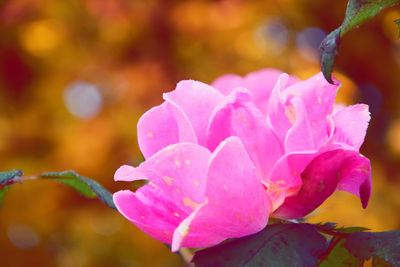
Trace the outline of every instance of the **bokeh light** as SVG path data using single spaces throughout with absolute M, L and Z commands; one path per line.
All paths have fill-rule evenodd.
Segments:
M 99 90 L 96 86 L 89 83 L 83 82 L 75 82 L 66 88 L 64 94 L 64 98 L 65 104 L 68 110 L 74 115 L 80 118 L 92 118 L 97 115 L 100 111 L 102 107 L 103 102 L 103 98 Z
M 322 30 L 323 29 L 312 27 L 305 29 L 297 34 L 296 39 L 296 44 L 300 54 L 307 59 L 311 61 L 318 62 L 320 57 L 319 48 L 320 45 L 322 41 L 326 36 L 326 32 Z
M 14 224 L 15 225 L 10 225 L 7 232 L 10 241 L 16 248 L 23 249 L 28 249 L 38 245 L 40 241 L 40 239 L 37 233 L 29 226 L 28 225 Z
M 62 41 L 62 37 L 63 33 L 61 28 L 57 26 L 57 22 L 49 20 L 44 20 L 38 21 L 31 22 L 24 26 L 23 30 L 21 31 L 21 35 L 20 39 L 21 41 L 21 45 L 25 50 L 34 55 L 39 56 L 45 55 L 55 49 Z
M 290 34 L 289 30 L 282 20 L 278 18 L 272 18 L 268 22 L 262 23 L 256 31 L 255 34 L 256 41 L 259 45 L 264 47 L 265 50 L 267 50 L 268 54 L 278 55 L 282 53 L 286 49 L 289 42 Z

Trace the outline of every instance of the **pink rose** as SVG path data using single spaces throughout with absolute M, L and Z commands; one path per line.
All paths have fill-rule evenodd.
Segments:
M 175 90 L 163 95 L 164 103 L 149 110 L 140 119 L 138 125 L 138 138 L 140 147 L 146 160 L 137 167 L 123 166 L 115 173 L 115 181 L 148 180 L 147 184 L 135 192 L 125 190 L 114 193 L 114 200 L 119 212 L 145 232 L 157 239 L 172 245 L 172 250 L 176 252 L 181 247 L 206 247 L 214 245 L 228 238 L 242 237 L 259 231 L 266 226 L 269 216 L 284 218 L 297 218 L 305 216 L 316 208 L 336 190 L 348 191 L 360 197 L 363 207 L 367 205 L 371 189 L 370 161 L 359 153 L 359 149 L 364 140 L 370 117 L 367 106 L 362 104 L 346 107 L 333 105 L 338 86 L 327 83 L 321 73 L 303 82 L 276 70 L 266 69 L 245 76 L 227 75 L 216 80 L 211 86 L 200 82 L 192 81 L 180 81 Z

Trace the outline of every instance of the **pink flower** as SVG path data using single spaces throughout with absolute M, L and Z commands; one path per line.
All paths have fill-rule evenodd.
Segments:
M 181 81 L 174 91 L 164 94 L 164 102 L 145 113 L 140 119 L 138 125 L 138 135 L 139 145 L 146 159 L 139 167 L 122 166 L 115 174 L 115 181 L 148 180 L 147 184 L 135 192 L 125 190 L 114 193 L 114 201 L 119 211 L 142 230 L 155 238 L 172 245 L 172 250 L 176 252 L 181 247 L 209 247 L 226 239 L 248 235 L 259 231 L 266 226 L 269 216 L 284 218 L 297 218 L 305 216 L 316 208 L 336 190 L 348 191 L 360 197 L 363 207 L 367 205 L 371 189 L 370 161 L 359 153 L 359 149 L 364 140 L 370 117 L 367 106 L 362 104 L 346 107 L 333 105 L 339 84 L 330 85 L 320 73 L 305 81 L 300 81 L 276 70 L 266 69 L 245 76 L 227 75 L 220 78 L 210 85 L 194 81 Z

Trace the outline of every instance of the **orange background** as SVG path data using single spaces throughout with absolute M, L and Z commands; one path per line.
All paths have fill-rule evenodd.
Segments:
M 138 164 L 142 158 L 136 142 L 136 122 L 144 111 L 162 101 L 161 93 L 172 90 L 177 81 L 187 78 L 209 82 L 225 72 L 244 74 L 265 67 L 276 67 L 305 79 L 319 70 L 317 45 L 325 34 L 340 25 L 347 1 L 283 0 L 244 1 L 110 0 L 13 0 L 0 2 L 0 171 L 19 167 L 29 176 L 45 171 L 73 169 L 86 176 L 95 178 L 113 192 L 127 185 L 112 182 L 113 173 L 122 164 Z M 62 267 L 115 266 L 182 266 L 180 258 L 168 251 L 167 247 L 142 233 L 121 216 L 96 200 L 87 200 L 64 186 L 47 181 L 30 181 L 13 187 L 9 192 L 0 211 L 0 266 L 58 266 Z M 399 32 L 393 21 L 400 17 L 398 10 L 392 8 L 344 38 L 334 74 L 344 83 L 337 101 L 344 103 L 364 102 L 370 105 L 372 120 L 362 152 L 371 159 L 373 167 L 373 195 L 368 208 L 363 211 L 358 199 L 345 193 L 337 193 L 309 217 L 311 222 L 334 221 L 347 226 L 359 225 L 379 231 L 400 228 L 400 107 L 399 103 L 400 65 Z

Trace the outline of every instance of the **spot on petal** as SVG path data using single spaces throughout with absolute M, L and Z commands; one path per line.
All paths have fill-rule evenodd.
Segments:
M 191 165 L 191 161 L 187 159 L 183 162 L 188 166 Z
M 173 182 L 173 178 L 169 176 L 163 176 L 162 178 L 165 183 L 170 186 L 170 184 L 171 186 Z
M 176 212 L 173 213 L 174 216 L 179 218 L 180 216 L 180 214 Z
M 289 105 L 291 106 L 289 106 L 285 108 L 285 112 L 284 112 L 286 116 L 291 124 L 294 124 L 296 120 L 296 112 L 293 106 Z
M 277 185 L 284 185 L 285 183 L 286 182 L 282 179 L 283 180 L 278 180 L 274 183 Z
M 200 203 L 198 203 L 194 201 L 188 197 L 184 197 L 183 200 L 182 199 L 184 205 L 192 208 L 193 209 L 197 209 L 195 208 L 199 207 Z
M 150 132 L 147 132 L 146 136 L 149 138 L 155 137 L 154 136 L 153 132 L 149 131 Z
M 175 159 L 174 162 L 177 167 L 180 167 L 181 165 L 181 161 L 180 163 L 179 159 Z

